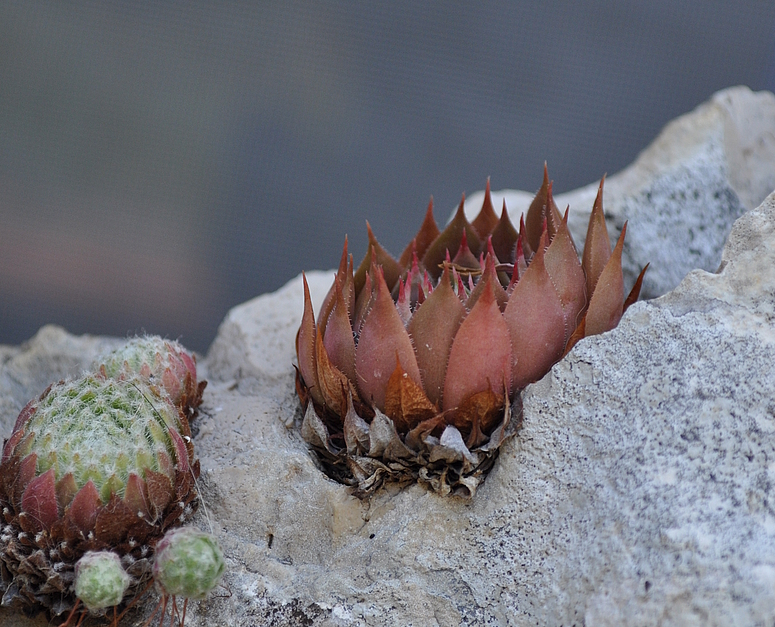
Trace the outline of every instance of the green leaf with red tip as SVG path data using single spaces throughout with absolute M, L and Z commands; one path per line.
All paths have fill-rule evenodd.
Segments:
M 354 274 L 354 290 L 357 297 L 365 284 L 366 276 L 373 262 L 382 267 L 385 280 L 389 290 L 392 290 L 402 273 L 403 269 L 395 259 L 380 245 L 367 221 L 367 230 L 369 243 L 367 253 L 358 268 Z
M 621 260 L 627 223 L 625 223 L 613 252 L 600 275 L 590 301 L 586 316 L 586 336 L 600 334 L 616 327 L 623 313 L 624 295 L 624 287 Z
M 591 298 L 598 280 L 611 255 L 611 246 L 603 209 L 602 199 L 605 176 L 602 177 L 597 194 L 590 216 L 582 258 L 582 266 L 586 276 L 587 298 Z
M 151 522 L 150 503 L 148 499 L 146 483 L 135 473 L 130 473 L 128 478 L 124 496 L 124 502 L 135 513 L 142 516 L 146 521 Z
M 492 232 L 492 246 L 499 260 L 504 263 L 514 263 L 516 259 L 515 256 L 515 248 L 518 236 L 517 232 L 509 218 L 504 198 L 501 216 L 496 226 Z
M 515 361 L 512 373 L 512 391 L 522 389 L 528 384 L 541 378 L 561 356 L 565 345 L 566 331 L 565 317 L 561 300 L 546 269 L 544 261 L 544 248 L 549 236 L 544 232 L 532 261 L 513 289 L 503 315 L 509 329 Z
M 545 253 L 544 262 L 548 273 L 556 289 L 562 303 L 566 322 L 566 330 L 568 334 L 577 326 L 581 313 L 587 304 L 586 289 L 586 279 L 580 263 L 576 249 L 565 221 L 561 221 L 558 230 Z
M 432 243 L 427 250 L 422 258 L 422 264 L 434 280 L 438 279 L 442 271 L 440 265 L 444 262 L 447 251 L 451 253 L 459 251 L 463 234 L 465 230 L 468 247 L 474 255 L 479 253 L 481 246 L 479 238 L 465 217 L 464 208 L 465 195 L 463 197 L 453 219 Z
M 87 533 L 94 528 L 98 509 L 101 507 L 102 503 L 95 485 L 90 479 L 76 494 L 73 498 L 67 509 L 68 514 L 71 519 L 82 532 Z
M 349 379 L 355 382 L 355 345 L 353 333 L 342 288 L 337 280 L 335 287 L 335 302 L 329 318 L 323 342 L 331 363 Z
M 72 472 L 67 472 L 60 480 L 56 482 L 56 489 L 57 501 L 59 506 L 60 514 L 63 514 L 63 508 L 67 507 L 71 502 L 73 498 L 78 491 L 78 487 L 76 481 Z
M 508 327 L 498 307 L 491 282 L 461 324 L 452 344 L 445 380 L 442 407 L 445 411 L 460 406 L 467 398 L 477 393 L 491 389 L 501 397 L 510 391 L 502 386 L 510 384 L 512 364 L 512 351 Z
M 21 504 L 23 512 L 27 514 L 38 530 L 48 530 L 58 520 L 58 506 L 56 497 L 55 474 L 54 469 L 52 468 L 31 480 L 24 491 Z
M 297 357 L 302 378 L 314 402 L 318 404 L 323 404 L 323 398 L 318 386 L 315 358 L 315 348 L 316 328 L 314 314 L 306 276 L 303 272 L 304 306 L 302 319 L 297 339 Z
M 181 435 L 172 427 L 169 431 L 169 435 L 172 440 L 175 449 L 177 464 L 177 471 L 184 473 L 188 473 L 190 469 L 186 445 Z
M 397 357 L 407 373 L 418 385 L 422 383 L 411 340 L 396 309 L 382 272 L 378 271 L 376 275 L 376 285 L 374 302 L 361 327 L 359 340 L 356 350 L 356 365 L 357 385 L 363 399 L 384 412 L 385 395 L 388 380 L 394 369 Z
M 466 312 L 464 305 L 452 289 L 449 266 L 445 266 L 444 271 L 438 285 L 426 300 L 414 313 L 408 325 L 408 331 L 414 345 L 418 365 L 425 391 L 429 399 L 439 407 L 441 403 L 448 358 L 453 339 Z
M 412 256 L 413 250 L 416 251 L 417 257 L 421 260 L 431 243 L 439 236 L 440 231 L 433 215 L 433 199 L 431 196 L 424 220 L 418 232 L 402 253 L 399 259 L 399 265 L 404 268 L 408 268 L 412 260 Z
M 477 233 L 481 241 L 484 241 L 493 231 L 499 222 L 498 217 L 494 210 L 492 202 L 490 187 L 490 177 L 487 178 L 484 200 L 482 207 L 478 215 L 471 223 L 471 225 Z

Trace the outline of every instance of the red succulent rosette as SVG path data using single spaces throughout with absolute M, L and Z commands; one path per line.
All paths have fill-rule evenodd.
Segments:
M 581 338 L 615 328 L 625 309 L 638 298 L 643 271 L 626 299 L 621 262 L 626 223 L 612 251 L 602 208 L 602 182 L 594 205 L 581 261 L 567 225 L 568 210 L 563 217 L 555 203 L 545 167 L 544 182 L 516 231 L 504 204 L 500 219 L 493 209 L 488 181 L 483 207 L 472 224 L 465 219 L 463 200 L 450 223 L 441 231 L 433 218 L 431 202 L 419 232 L 396 261 L 377 241 L 368 224 L 369 250 L 356 270 L 346 242 L 335 280 L 315 319 L 307 284 L 304 278 L 304 310 L 297 338 L 297 390 L 304 409 L 302 436 L 315 449 L 325 471 L 364 497 L 387 480 L 420 480 L 441 494 L 471 496 L 494 462 L 501 444 L 516 432 L 522 420 L 520 391 L 543 376 Z

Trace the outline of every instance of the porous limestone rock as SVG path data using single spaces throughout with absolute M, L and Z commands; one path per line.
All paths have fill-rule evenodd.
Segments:
M 643 266 L 652 262 L 643 284 L 642 296 L 650 299 L 674 288 L 690 270 L 697 268 L 713 271 L 717 269 L 722 248 L 734 221 L 744 212 L 758 206 L 775 187 L 775 96 L 769 92 L 752 92 L 748 87 L 735 87 L 718 92 L 707 102 L 669 123 L 651 145 L 627 169 L 605 179 L 604 206 L 613 245 L 626 219 L 629 223 L 623 258 L 626 285 L 632 285 Z M 555 197 L 562 212 L 570 204 L 569 225 L 580 251 L 583 245 L 589 217 L 599 183 L 594 182 L 587 186 Z M 504 197 L 513 222 L 518 224 L 520 214 L 526 212 L 534 194 L 512 190 L 501 190 L 492 194 L 494 206 L 499 213 Z M 483 191 L 467 198 L 466 213 L 470 220 L 478 213 L 483 201 Z
M 230 310 L 205 361 L 209 380 L 194 442 L 203 467 L 200 485 L 203 501 L 195 522 L 218 536 L 228 564 L 223 593 L 188 607 L 188 626 L 481 625 L 749 625 L 775 622 L 775 281 L 775 194 L 736 222 L 724 250 L 710 265 L 718 274 L 694 269 L 670 294 L 631 306 L 616 330 L 582 340 L 543 380 L 525 390 L 523 430 L 503 447 L 494 468 L 471 501 L 438 496 L 418 485 L 401 490 L 390 484 L 367 501 L 358 500 L 319 470 L 297 429 L 301 416 L 293 380 L 294 339 L 302 307 L 301 279 Z M 98 352 L 94 338 L 77 338 L 49 329 L 21 348 L 0 347 L 0 421 L 7 436 L 19 407 L 67 370 L 87 366 Z M 680 173 L 682 160 L 700 167 L 703 162 L 690 146 L 701 144 L 699 125 L 685 129 L 694 113 L 672 124 L 689 138 L 684 142 L 656 142 L 638 161 L 652 163 L 653 184 L 648 183 L 648 168 L 631 177 L 638 189 L 666 189 L 669 172 Z M 772 170 L 748 178 L 738 172 L 735 213 L 743 210 L 772 174 Z M 746 96 L 739 90 L 720 95 L 704 108 L 707 134 L 718 141 L 719 100 Z M 333 272 L 307 274 L 316 309 L 331 283 Z M 43 624 L 0 609 L 0 623 L 15 627 Z M 126 624 L 142 624 L 155 602 L 151 600 Z M 688 170 L 674 176 L 676 195 L 689 178 Z M 718 231 L 706 228 L 694 236 L 714 241 Z M 695 214 L 700 207 L 688 202 L 682 211 Z M 640 198 L 624 190 L 620 198 Z

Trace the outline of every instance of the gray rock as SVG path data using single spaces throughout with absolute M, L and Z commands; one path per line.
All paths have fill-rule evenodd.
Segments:
M 757 207 L 775 187 L 775 96 L 769 92 L 754 93 L 746 87 L 735 87 L 719 92 L 695 110 L 669 123 L 653 143 L 626 170 L 605 179 L 604 207 L 613 244 L 627 219 L 629 224 L 623 261 L 626 285 L 632 285 L 643 266 L 652 262 L 643 284 L 643 298 L 653 298 L 673 289 L 690 270 L 697 268 L 714 271 L 718 266 L 722 249 L 733 223 L 743 212 Z M 583 246 L 589 217 L 599 182 L 555 197 L 562 211 L 570 204 L 569 224 L 580 253 Z M 493 192 L 493 202 L 499 213 L 504 197 L 511 217 L 517 225 L 520 214 L 527 211 L 534 194 L 512 190 Z M 482 206 L 483 191 L 467 198 L 466 213 L 472 219 Z M 537 167 L 536 178 L 540 184 L 540 172 Z
M 301 303 L 301 280 L 296 279 L 275 296 L 265 296 L 232 310 L 210 354 L 211 374 L 222 381 L 208 398 L 217 413 L 203 425 L 197 442 L 206 472 L 211 515 L 233 561 L 229 580 L 234 596 L 213 602 L 192 624 L 213 624 L 214 617 L 228 615 L 234 624 L 269 625 L 280 614 L 290 624 L 348 625 L 569 624 L 603 625 L 770 624 L 775 618 L 775 510 L 772 493 L 775 438 L 775 195 L 735 224 L 718 275 L 696 270 L 666 297 L 633 306 L 615 331 L 583 340 L 546 378 L 526 390 L 524 430 L 503 448 L 497 464 L 471 503 L 437 496 L 418 486 L 399 492 L 387 490 L 368 502 L 359 502 L 317 470 L 292 423 L 300 418 L 289 373 L 278 377 L 258 339 L 266 333 L 287 338 L 276 359 L 290 363 L 297 320 L 289 316 L 281 329 L 275 315 L 293 290 Z M 261 383 L 262 396 L 228 393 L 235 368 L 222 356 L 235 349 L 223 337 L 241 337 L 237 364 Z M 320 301 L 331 277 L 314 273 L 309 282 Z
M 205 361 L 210 378 L 195 440 L 203 469 L 200 484 L 203 503 L 196 523 L 218 535 L 229 565 L 224 592 L 189 608 L 188 626 L 339 625 L 749 625 L 775 622 L 775 400 L 775 194 L 736 222 L 713 273 L 694 269 L 673 291 L 658 299 L 633 305 L 614 331 L 582 340 L 543 380 L 525 390 L 523 431 L 503 446 L 498 461 L 471 501 L 438 496 L 417 485 L 401 490 L 390 484 L 363 502 L 321 473 L 299 434 L 300 412 L 293 382 L 294 340 L 302 305 L 301 279 L 230 310 Z M 93 360 L 95 338 L 75 338 L 60 331 L 19 348 L 0 347 L 0 401 L 19 406 L 66 370 L 77 370 Z M 691 142 L 657 142 L 645 154 L 655 164 L 692 162 Z M 318 307 L 331 282 L 332 272 L 308 274 L 313 301 Z M 734 192 L 741 209 L 760 190 L 751 182 Z M 710 137 L 716 132 L 718 98 L 704 108 Z M 0 610 L 3 625 L 43 625 Z M 152 599 L 127 624 L 142 624 L 156 600 Z M 650 186 L 644 169 L 635 179 L 644 190 Z M 653 179 L 667 180 L 665 172 L 654 165 Z M 3 409 L 4 425 L 16 415 Z M 707 228 L 700 237 L 717 236 Z

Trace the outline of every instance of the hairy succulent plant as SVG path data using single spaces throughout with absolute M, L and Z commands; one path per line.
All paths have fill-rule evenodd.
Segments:
M 430 204 L 419 232 L 396 261 L 378 242 L 368 225 L 369 249 L 356 270 L 346 242 L 334 283 L 322 304 L 316 322 L 305 277 L 304 311 L 297 337 L 297 390 L 305 411 L 301 434 L 316 450 L 327 474 L 355 488 L 356 495 L 367 495 L 387 479 L 418 479 L 439 492 L 471 496 L 493 463 L 501 442 L 515 433 L 521 421 L 520 390 L 541 378 L 580 338 L 612 329 L 639 293 L 643 272 L 625 299 L 621 260 L 626 224 L 612 251 L 602 210 L 602 182 L 594 205 L 581 261 L 567 225 L 568 211 L 563 217 L 554 201 L 546 167 L 543 184 L 516 231 L 504 206 L 499 219 L 493 208 L 488 183 L 483 207 L 472 224 L 466 220 L 462 200 L 455 216 L 442 231 L 437 227 Z
M 20 413 L 10 438 L 5 442 L 0 467 L 0 503 L 4 523 L 0 539 L 2 605 L 18 607 L 30 615 L 43 610 L 54 616 L 73 609 L 78 598 L 75 564 L 88 552 L 110 551 L 116 554 L 131 580 L 130 594 L 150 578 L 153 547 L 168 529 L 181 524 L 196 507 L 195 481 L 199 474 L 186 413 L 172 402 L 169 395 L 143 376 L 124 373 L 117 380 L 98 373 L 51 385 L 38 400 L 31 401 Z
M 188 415 L 192 415 L 200 404 L 206 381 L 197 382 L 196 358 L 189 354 L 180 343 L 164 339 L 158 336 L 141 336 L 133 338 L 119 348 L 105 355 L 97 361 L 96 369 L 106 377 L 118 379 L 137 374 L 165 390 L 174 404 L 183 407 Z
M 124 569 L 118 556 L 111 551 L 88 551 L 76 562 L 74 590 L 77 597 L 85 605 L 88 610 L 93 612 L 116 606 L 120 604 L 130 584 L 131 579 Z
M 203 600 L 219 583 L 225 571 L 226 567 L 222 552 L 214 536 L 189 526 L 172 529 L 157 545 L 153 565 L 153 575 L 155 583 L 162 596 L 159 603 L 150 617 L 149 622 L 155 617 L 157 611 L 161 608 L 160 625 L 164 622 L 167 604 L 171 602 L 171 623 L 177 615 L 180 625 L 184 625 L 188 600 Z M 181 615 L 178 611 L 177 598 L 184 599 Z

